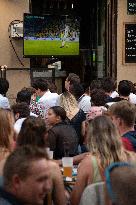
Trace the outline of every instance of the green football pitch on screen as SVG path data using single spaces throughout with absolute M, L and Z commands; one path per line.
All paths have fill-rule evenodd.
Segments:
M 56 55 L 60 56 L 61 55 L 78 55 L 79 53 L 79 42 L 70 41 L 66 42 L 65 43 L 64 48 L 62 45 L 62 41 L 52 40 L 24 40 L 24 56 L 30 56 L 43 55 L 47 55 L 51 56 Z

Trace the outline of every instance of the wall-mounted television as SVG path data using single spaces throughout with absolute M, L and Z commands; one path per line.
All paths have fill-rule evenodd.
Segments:
M 24 57 L 41 56 L 74 56 L 79 55 L 79 46 L 80 24 L 80 19 L 78 16 L 70 15 L 49 15 L 51 14 L 45 15 L 34 15 L 25 13 L 24 16 L 24 34 L 23 32 L 24 40 L 24 46 L 23 51 Z

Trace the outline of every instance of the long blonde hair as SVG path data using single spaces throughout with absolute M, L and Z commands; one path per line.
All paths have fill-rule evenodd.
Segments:
M 73 112 L 76 108 L 77 110 L 78 108 L 78 104 L 75 98 L 71 93 L 67 92 L 63 94 L 60 96 L 60 106 L 63 107 L 63 108 L 66 112 L 68 118 L 71 118 L 72 114 L 74 117 Z
M 93 155 L 97 156 L 100 162 L 101 167 L 104 168 L 113 162 L 122 161 L 127 161 L 127 157 L 125 153 L 125 151 L 122 144 L 121 138 L 116 127 L 115 126 L 112 122 L 110 118 L 106 116 L 99 116 L 97 117 L 89 123 L 89 134 L 88 143 L 89 149 Z
M 14 136 L 15 132 L 14 134 L 14 129 L 13 124 L 14 126 L 14 120 L 13 113 L 9 110 L 0 109 L 0 147 L 6 149 L 10 150 L 11 146 L 11 141 L 13 141 Z

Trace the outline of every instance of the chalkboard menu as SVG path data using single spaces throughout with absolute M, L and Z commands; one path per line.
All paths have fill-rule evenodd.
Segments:
M 126 23 L 125 26 L 125 63 L 136 63 L 136 23 Z
M 136 14 L 136 0 L 127 0 L 127 9 L 128 7 L 127 11 L 128 9 L 128 14 Z

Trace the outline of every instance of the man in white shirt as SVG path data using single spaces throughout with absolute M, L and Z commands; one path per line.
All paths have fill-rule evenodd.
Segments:
M 129 100 L 132 104 L 136 104 L 136 95 L 134 93 L 130 93 L 129 98 Z M 119 94 L 115 91 L 114 91 L 111 96 L 113 98 L 119 97 Z
M 136 95 L 133 93 L 134 89 L 134 85 L 131 81 L 125 80 L 130 86 L 131 87 L 131 91 L 128 99 L 132 104 L 136 104 Z M 119 94 L 115 91 L 114 91 L 111 96 L 113 98 L 119 97 Z
M 26 103 L 22 102 L 21 103 L 17 103 L 11 106 L 11 108 L 13 112 L 15 120 L 14 129 L 17 134 L 19 133 L 22 126 L 22 124 L 26 118 L 30 116 L 30 111 L 29 107 Z
M 0 78 L 0 108 L 2 108 L 6 109 L 10 108 L 10 105 L 7 97 L 5 97 L 6 94 L 9 88 L 9 83 L 6 79 Z
M 129 101 L 134 104 L 136 104 L 136 94 L 132 93 L 130 93 L 129 97 Z
M 41 105 L 44 112 L 44 116 L 45 116 L 49 108 L 57 105 L 58 95 L 57 93 L 51 93 L 48 88 L 48 84 L 46 80 L 42 79 L 40 79 L 36 80 L 33 84 L 33 89 L 34 87 L 36 91 L 36 95 L 40 97 L 39 101 L 37 102 Z
M 89 86 L 88 86 L 84 84 L 83 86 L 80 84 L 76 84 L 78 83 L 74 84 L 70 87 L 70 92 L 74 95 L 77 100 L 78 104 L 78 107 L 84 111 L 84 113 L 88 113 L 91 108 L 91 97 L 89 95 Z

